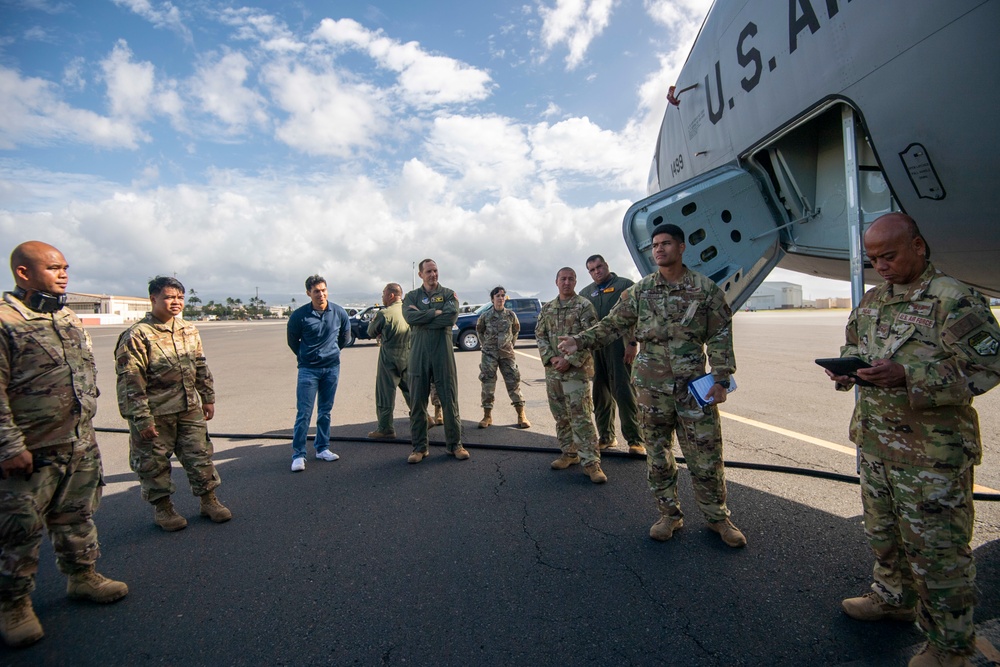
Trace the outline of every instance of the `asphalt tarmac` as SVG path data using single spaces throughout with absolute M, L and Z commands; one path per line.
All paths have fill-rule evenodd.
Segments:
M 406 465 L 408 426 L 401 397 L 396 407 L 398 443 L 368 442 L 363 436 L 374 427 L 375 344 L 362 342 L 344 351 L 341 382 L 333 412 L 335 463 L 308 459 L 304 473 L 289 472 L 296 364 L 284 341 L 284 322 L 222 323 L 200 327 L 218 391 L 217 418 L 210 423 L 222 485 L 218 493 L 235 518 L 219 526 L 201 517 L 182 470 L 175 461 L 176 505 L 190 522 L 186 529 L 169 535 L 157 528 L 128 466 L 126 435 L 100 432 L 107 485 L 97 520 L 102 549 L 99 571 L 130 584 L 129 597 L 108 607 L 68 601 L 48 543 L 43 546 L 34 605 L 48 636 L 33 647 L 17 651 L 0 647 L 2 665 L 830 665 L 903 665 L 922 643 L 919 631 L 905 624 L 865 624 L 846 618 L 839 600 L 866 592 L 873 562 L 862 532 L 857 484 L 728 467 L 729 506 L 750 544 L 733 551 L 707 530 L 693 500 L 689 476 L 682 466 L 679 484 L 686 525 L 666 544 L 647 538 L 657 513 L 645 482 L 645 462 L 618 451 L 604 456 L 609 483 L 593 486 L 578 467 L 558 472 L 548 469 L 556 448 L 536 347 L 525 341 L 517 347 L 531 429 L 519 431 L 500 382 L 494 426 L 480 431 L 478 353 L 457 353 L 463 422 L 471 460 L 462 463 L 444 455 L 442 427 L 431 430 L 431 456 L 419 465 Z M 838 394 L 812 359 L 838 354 L 846 311 L 812 313 L 739 313 L 735 323 L 739 388 L 722 407 L 726 460 L 799 467 L 851 475 L 855 469 L 847 434 L 852 395 Z M 1000 644 L 1000 502 L 978 502 L 975 541 L 980 599 L 975 615 L 980 634 Z M 97 426 L 122 429 L 115 401 L 113 349 L 120 327 L 92 328 L 102 393 Z M 977 399 L 987 451 L 976 482 L 1000 489 L 995 447 L 1000 433 L 1000 391 Z

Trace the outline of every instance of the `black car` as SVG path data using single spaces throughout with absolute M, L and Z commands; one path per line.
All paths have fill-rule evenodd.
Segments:
M 454 345 L 463 351 L 474 351 L 480 349 L 480 342 L 476 327 L 480 315 L 492 308 L 492 304 L 486 304 L 473 313 L 459 315 L 455 325 L 452 328 Z M 505 308 L 512 310 L 518 318 L 520 325 L 519 339 L 531 339 L 535 337 L 535 330 L 541 307 L 540 300 L 533 298 L 510 298 L 506 300 Z
M 351 331 L 351 335 L 345 347 L 352 346 L 358 338 L 364 340 L 370 339 L 368 332 L 368 325 L 379 311 L 386 306 L 376 304 L 363 309 L 358 312 L 349 318 Z

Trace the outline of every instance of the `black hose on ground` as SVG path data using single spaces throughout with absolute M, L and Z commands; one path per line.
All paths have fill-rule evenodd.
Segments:
M 724 465 L 728 468 L 771 472 L 809 477 L 854 484 L 860 484 L 859 476 L 806 468 L 726 460 Z M 465 448 L 504 451 L 515 451 L 556 454 L 560 453 L 559 448 L 535 446 L 525 446 L 462 442 Z M 277 440 L 290 440 L 290 434 L 258 434 L 210 433 L 212 437 L 224 439 L 243 440 L 254 439 Z M 409 444 L 410 440 L 399 438 L 384 440 L 375 440 L 359 437 L 331 436 L 330 442 L 371 442 L 401 444 Z M 601 457 L 645 459 L 645 456 L 616 450 L 602 450 Z M 977 492 L 973 494 L 974 500 L 987 501 L 1000 501 L 1000 494 L 994 493 Z M 129 434 L 128 429 L 100 427 L 94 431 L 108 433 Z M 685 463 L 684 457 L 676 457 L 677 463 Z M 429 441 L 429 443 L 444 445 L 443 441 Z M 314 435 L 307 435 L 307 439 L 314 440 Z

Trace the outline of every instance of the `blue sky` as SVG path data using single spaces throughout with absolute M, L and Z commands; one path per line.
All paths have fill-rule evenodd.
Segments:
M 706 0 L 542 0 L 523 2 L 172 2 L 153 0 L 0 0 L 0 229 L 3 251 L 31 237 L 60 247 L 71 264 L 71 290 L 141 295 L 150 275 L 172 273 L 205 297 L 250 297 L 257 291 L 271 304 L 302 297 L 304 276 L 318 272 L 327 277 L 333 298 L 346 303 L 375 299 L 389 280 L 411 285 L 413 261 L 434 257 L 444 283 L 476 303 L 497 283 L 514 292 L 552 297 L 556 269 L 574 265 L 585 284 L 584 258 L 599 251 L 619 274 L 637 277 L 621 236 L 621 218 L 631 202 L 641 198 L 667 94 L 710 3 Z M 806 284 L 806 297 L 847 293 L 837 283 L 813 287 L 794 273 L 772 277 Z

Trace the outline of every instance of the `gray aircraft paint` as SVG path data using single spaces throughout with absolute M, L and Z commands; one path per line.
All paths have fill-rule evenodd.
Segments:
M 649 182 L 650 197 L 634 204 L 626 215 L 622 233 L 641 272 L 656 270 L 649 253 L 649 233 L 660 220 L 679 224 L 687 236 L 686 264 L 719 282 L 733 306 L 739 307 L 775 266 L 840 280 L 850 279 L 848 222 L 852 206 L 863 227 L 885 212 L 902 209 L 918 221 L 940 269 L 988 293 L 1000 296 L 1000 230 L 993 220 L 1000 188 L 993 182 L 998 150 L 997 111 L 1000 53 L 994 34 L 1000 23 L 1000 0 L 746 0 L 714 3 L 676 83 L 662 123 Z M 844 109 L 853 110 L 855 145 L 845 146 Z M 856 163 L 857 188 L 848 187 L 851 171 L 849 159 Z M 865 278 L 875 283 L 880 279 L 867 268 Z

